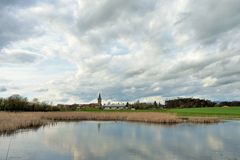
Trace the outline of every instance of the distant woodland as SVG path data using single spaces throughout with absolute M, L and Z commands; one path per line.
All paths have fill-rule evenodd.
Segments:
M 29 100 L 25 97 L 19 96 L 21 95 L 15 94 L 17 95 L 13 95 L 7 98 L 0 98 L 0 110 L 3 111 L 59 111 L 59 108 L 50 104 L 49 104 L 45 102 L 38 102 L 40 101 L 36 98 L 32 100 L 34 101 L 27 101 Z
M 41 102 L 36 98 L 31 101 L 30 102 L 27 98 L 16 94 L 11 96 L 7 98 L 0 98 L 0 111 L 72 111 L 77 110 L 80 105 L 81 107 L 81 104 L 64 105 L 64 106 L 59 107 L 59 105 L 52 105 L 51 103 Z M 164 105 L 155 101 L 151 103 L 143 103 L 138 101 L 134 103 L 129 104 L 127 101 L 126 105 L 130 110 L 130 108 L 141 109 L 160 109 L 181 108 L 192 108 L 201 107 L 228 106 L 240 106 L 240 101 L 231 101 L 219 102 L 217 103 L 210 100 L 201 99 L 193 98 L 178 98 L 176 99 L 166 100 Z

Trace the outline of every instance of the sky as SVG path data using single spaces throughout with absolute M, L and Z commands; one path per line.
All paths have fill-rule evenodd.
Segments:
M 0 0 L 0 97 L 7 97 L 13 94 L 19 94 L 30 99 L 36 97 L 43 101 L 58 103 L 84 103 L 96 101 L 97 96 L 100 91 L 104 100 L 111 101 L 159 100 L 180 97 L 193 97 L 209 99 L 216 101 L 240 99 L 240 0 L 234 0 L 146 0 L 26 0 Z

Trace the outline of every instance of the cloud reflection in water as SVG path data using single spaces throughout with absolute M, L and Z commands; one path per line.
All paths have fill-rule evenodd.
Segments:
M 226 136 L 230 130 L 226 129 L 228 126 L 229 122 L 225 124 L 207 125 L 197 125 L 183 124 L 172 127 L 168 126 L 143 124 L 139 123 L 115 122 L 79 122 L 77 123 L 61 123 L 55 127 L 46 131 L 44 134 L 44 144 L 57 152 L 64 154 L 71 154 L 74 160 L 81 160 L 88 159 L 92 160 L 99 159 L 113 159 L 117 160 L 128 159 L 136 159 L 141 160 L 150 159 L 174 159 L 178 160 L 191 159 L 230 159 L 240 157 L 239 153 L 235 152 L 237 148 L 240 151 L 240 146 L 232 146 L 232 144 L 240 143 L 240 140 L 235 139 L 235 143 L 233 143 L 232 139 L 227 139 Z M 234 125 L 229 125 L 230 128 L 234 126 L 236 134 L 232 134 L 231 137 L 236 137 L 240 130 L 240 126 L 233 122 Z M 226 151 L 225 148 L 229 148 Z

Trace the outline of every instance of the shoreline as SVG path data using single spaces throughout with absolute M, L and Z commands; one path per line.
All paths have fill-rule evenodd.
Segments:
M 59 122 L 83 121 L 115 121 L 138 122 L 149 123 L 160 124 L 167 124 L 167 125 L 183 123 L 208 124 L 221 122 L 221 118 L 211 117 L 196 117 L 186 116 L 182 117 L 172 113 L 150 112 L 0 112 L 0 135 L 15 133 L 19 130 L 24 129 L 37 129 L 42 126 L 48 125 Z

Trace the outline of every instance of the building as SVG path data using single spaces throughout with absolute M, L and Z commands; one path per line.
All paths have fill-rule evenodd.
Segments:
M 59 109 L 64 111 L 65 110 L 69 110 L 67 111 L 72 110 L 73 111 L 80 107 L 80 104 L 57 104 L 57 106 Z
M 79 109 L 82 109 L 93 108 L 97 109 L 102 107 L 102 100 L 100 92 L 97 99 L 97 102 L 96 103 L 82 104 L 80 105 Z
M 122 103 L 123 104 L 117 103 L 119 104 L 106 104 L 102 106 L 102 109 L 105 110 L 124 110 L 129 109 L 126 105 Z
M 70 110 L 68 109 L 75 110 L 88 109 L 90 108 L 95 109 L 112 110 L 121 110 L 132 109 L 129 107 L 124 103 L 112 103 L 111 105 L 110 101 L 108 104 L 102 104 L 102 97 L 100 92 L 97 99 L 97 102 L 93 103 L 85 104 L 74 104 L 70 105 L 58 104 L 58 107 L 60 107 L 64 110 Z
M 101 108 L 102 104 L 102 101 L 101 94 L 99 93 L 98 100 L 98 104 Z
M 106 110 L 124 110 L 129 109 L 128 105 L 127 107 L 125 103 L 113 103 L 111 104 L 110 102 L 106 104 L 103 104 L 102 106 L 102 99 L 101 94 L 99 94 L 98 99 L 98 105 L 99 105 L 101 109 Z

